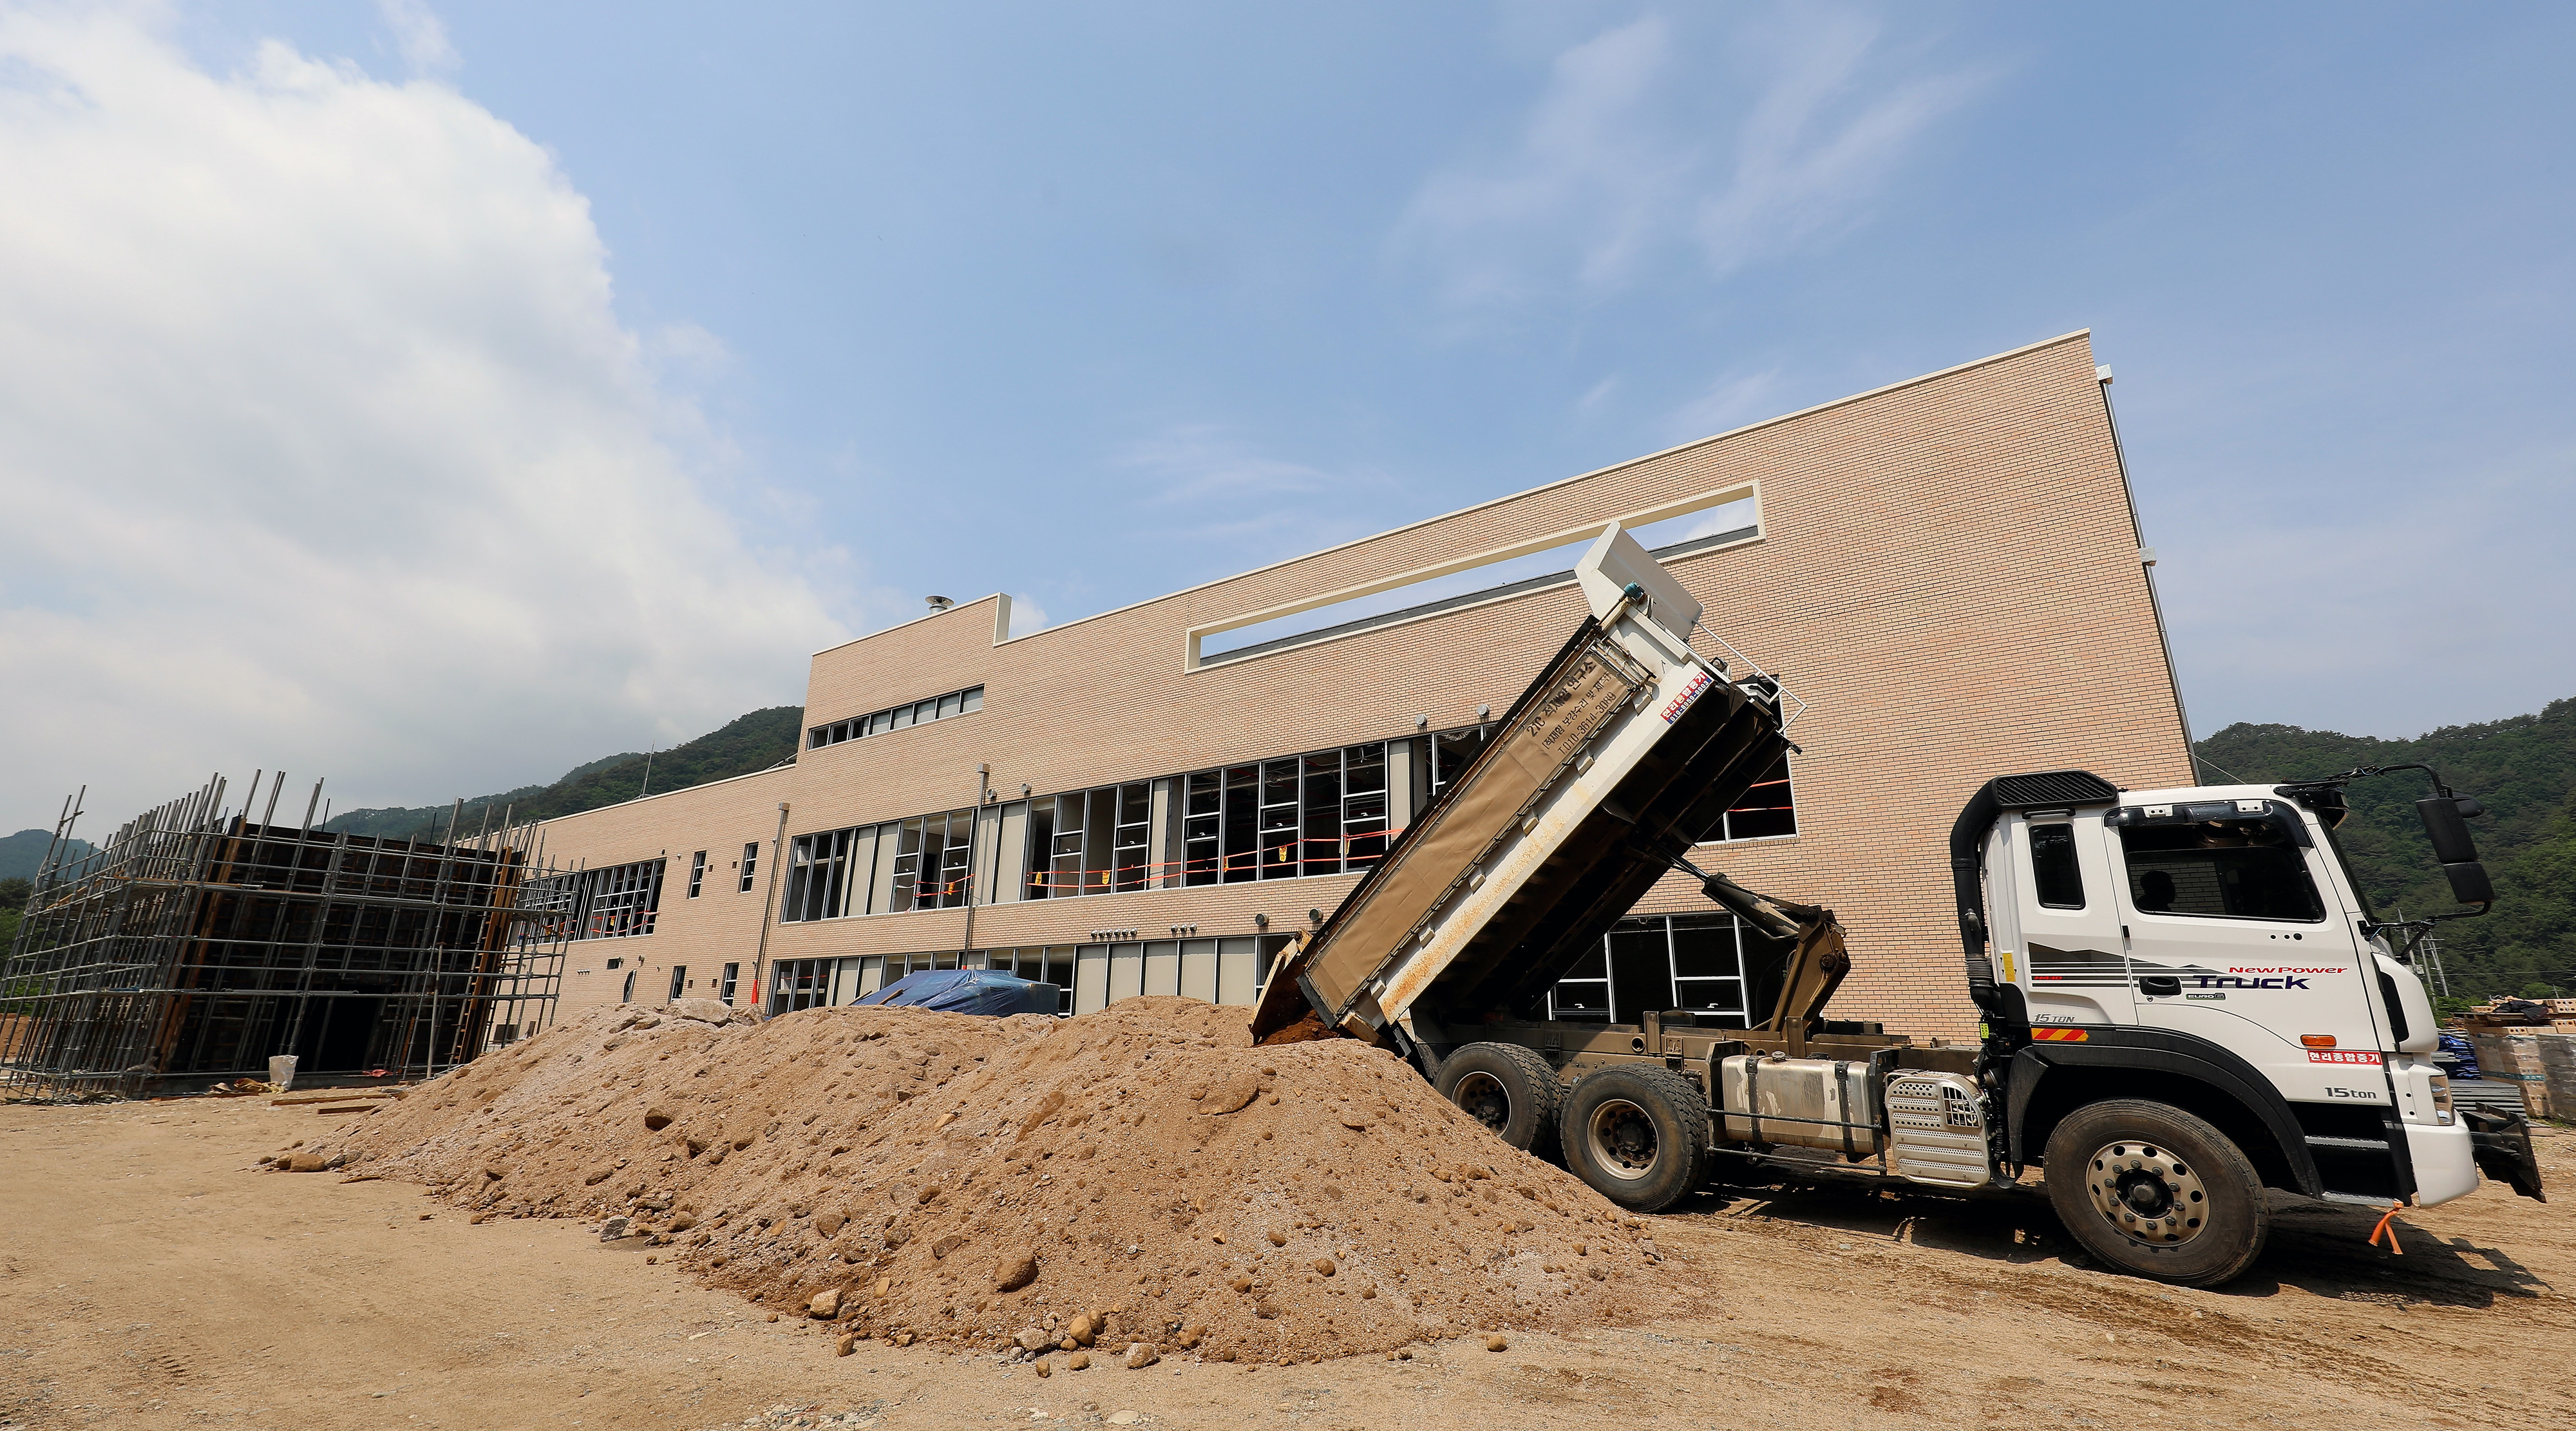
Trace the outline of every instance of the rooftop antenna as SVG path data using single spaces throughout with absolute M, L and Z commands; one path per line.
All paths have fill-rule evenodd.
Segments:
M 930 614 L 938 614 L 950 610 L 955 604 L 951 599 L 940 595 L 931 595 L 925 598 Z
M 647 763 L 644 769 L 642 787 L 639 791 L 638 800 L 649 794 L 649 784 L 652 762 L 657 749 L 657 742 L 648 742 L 648 752 Z

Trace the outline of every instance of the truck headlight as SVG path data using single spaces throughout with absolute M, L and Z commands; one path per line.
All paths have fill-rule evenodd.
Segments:
M 2436 1072 L 2429 1075 L 2430 1094 L 2438 1125 L 2449 1126 L 2455 1122 L 2449 1078 L 2444 1074 Z

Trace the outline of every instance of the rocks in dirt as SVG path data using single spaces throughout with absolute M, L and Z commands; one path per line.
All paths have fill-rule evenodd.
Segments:
M 830 1320 L 839 1316 L 843 1302 L 843 1290 L 838 1287 L 831 1287 L 814 1294 L 807 1302 L 807 1312 L 810 1317 L 820 1320 Z
M 1052 1363 L 1046 1360 L 1038 1360 L 1034 1366 L 1035 1374 L 1042 1379 L 1050 1377 L 1052 1370 Z
M 629 1235 L 631 1221 L 629 1217 L 621 1215 L 608 1218 L 600 1226 L 598 1236 L 602 1242 L 616 1241 Z
M 1249 1105 L 1261 1092 L 1260 1076 L 1248 1070 L 1234 1074 L 1208 1089 L 1199 1100 L 1198 1113 L 1204 1115 L 1222 1115 L 1234 1113 Z
M 1083 1313 L 1076 1316 L 1067 1327 L 1066 1336 L 1080 1347 L 1088 1347 L 1093 1345 L 1102 1324 L 1089 1313 Z
M 1126 1368 L 1132 1370 L 1142 1369 L 1158 1362 L 1160 1358 L 1158 1349 L 1149 1343 L 1135 1342 L 1130 1344 L 1122 1361 Z
M 1508 1340 L 1504 1335 L 1494 1334 L 1487 1337 L 1485 1341 L 1485 1347 L 1488 1352 L 1498 1353 L 1507 1351 L 1509 1345 Z
M 848 1219 L 838 1211 L 826 1211 L 815 1214 L 812 1225 L 817 1235 L 825 1239 L 833 1237 Z
M 286 1164 L 287 1171 L 298 1173 L 318 1173 L 326 1170 L 329 1165 L 329 1159 L 319 1153 L 309 1152 L 293 1154 Z
M 1090 1354 L 1086 1352 L 1076 1352 L 1069 1357 L 1066 1363 L 1068 1370 L 1077 1371 L 1088 1369 L 1091 1364 Z
M 1023 1351 L 1036 1352 L 1047 1349 L 1054 1344 L 1055 1339 L 1044 1328 L 1032 1326 L 1022 1330 L 1014 1340 Z
M 1021 1290 L 1035 1281 L 1039 1274 L 1039 1265 L 1035 1256 L 1026 1252 L 1004 1253 L 995 1265 L 994 1288 L 997 1293 L 1007 1294 Z
M 718 1000 L 707 998 L 685 998 L 672 1001 L 665 1006 L 665 1012 L 677 1019 L 712 1025 L 724 1025 L 738 1022 L 749 1023 L 753 1019 L 748 1010 L 737 1009 Z
M 651 1131 L 659 1131 L 670 1126 L 676 1120 L 675 1115 L 666 1109 L 658 1107 L 648 1107 L 643 1118 L 645 1127 Z

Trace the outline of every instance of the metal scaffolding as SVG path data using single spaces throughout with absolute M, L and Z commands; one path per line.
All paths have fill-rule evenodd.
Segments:
M 86 855 L 69 839 L 80 796 L 67 803 L 0 975 L 0 1087 L 14 1097 L 60 1101 L 143 1092 L 166 1080 L 265 1077 L 271 1055 L 296 1054 L 299 1074 L 367 1073 L 390 1079 L 428 1076 L 542 1028 L 559 996 L 565 944 L 579 916 L 578 880 L 545 865 L 536 826 L 501 820 L 460 839 L 455 810 L 440 842 L 345 835 L 315 826 L 323 786 L 317 781 L 299 826 L 275 823 L 284 773 L 270 780 L 259 816 L 260 775 L 239 809 L 227 809 L 225 778 L 143 814 Z

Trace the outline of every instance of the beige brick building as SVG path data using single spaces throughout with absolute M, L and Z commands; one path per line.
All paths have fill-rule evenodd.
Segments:
M 587 937 L 570 945 L 563 1010 L 684 993 L 782 1007 L 850 1000 L 911 968 L 988 964 L 1065 985 L 1068 1008 L 1154 991 L 1246 1002 L 1283 937 L 1338 901 L 1585 615 L 1569 571 L 1575 551 L 1614 519 L 1634 530 L 1708 609 L 1705 626 L 1805 701 L 1785 778 L 1757 790 L 1694 858 L 1765 891 L 1838 909 L 1857 962 L 1833 1012 L 1921 1035 L 1972 1029 L 1948 891 L 1945 832 L 1976 785 L 2000 772 L 2079 765 L 2136 788 L 2192 783 L 2186 735 L 2102 384 L 2082 332 L 1658 453 L 1176 594 L 1012 639 L 1007 597 L 988 596 L 816 654 L 811 665 L 804 746 L 792 766 L 553 821 L 549 854 L 583 862 Z M 1556 1012 L 1594 1017 L 1678 1004 L 1721 1022 L 1747 1002 L 1730 925 L 1681 879 L 1656 887 L 1599 965 L 1560 986 Z

